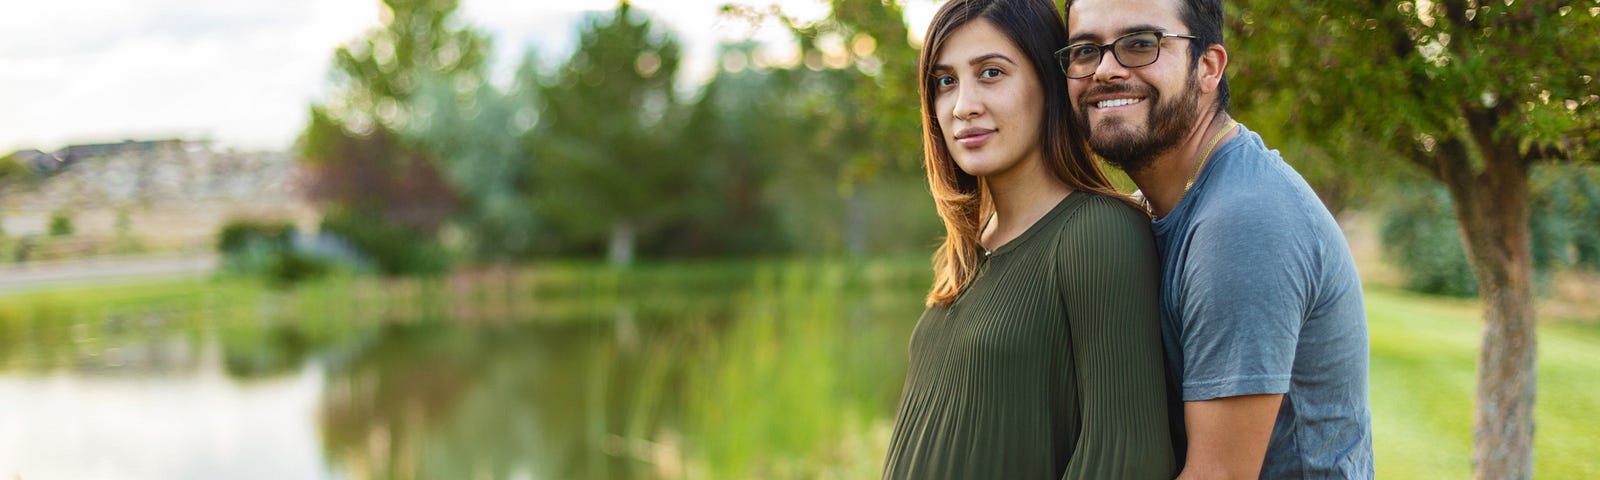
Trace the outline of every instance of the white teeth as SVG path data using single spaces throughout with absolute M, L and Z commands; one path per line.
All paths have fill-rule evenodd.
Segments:
M 1096 104 L 1096 108 L 1106 108 L 1123 106 L 1135 104 L 1141 102 L 1143 99 L 1129 99 L 1125 98 L 1123 99 L 1117 99 L 1102 101 Z

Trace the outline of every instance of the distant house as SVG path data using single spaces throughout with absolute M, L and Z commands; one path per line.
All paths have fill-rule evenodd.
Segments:
M 44 174 L 54 172 L 64 167 L 62 160 L 53 154 L 47 153 L 34 149 L 31 149 L 14 152 L 7 157 L 13 158 L 33 172 L 37 174 Z
M 50 153 L 34 150 L 24 150 L 11 154 L 34 172 L 49 178 L 10 201 L 11 207 L 25 210 L 46 211 L 63 207 L 77 209 L 118 208 L 133 205 L 152 207 L 164 205 L 186 206 L 202 202 L 293 202 L 297 200 L 292 181 L 294 166 L 291 156 L 282 152 L 243 152 L 215 150 L 209 141 L 166 140 L 129 140 L 120 142 L 72 145 Z
M 96 158 L 104 158 L 124 156 L 147 156 L 184 150 L 189 142 L 176 139 L 166 140 L 128 140 L 117 143 L 111 143 L 72 145 L 59 150 L 55 154 L 63 163 L 70 165 L 76 162 Z

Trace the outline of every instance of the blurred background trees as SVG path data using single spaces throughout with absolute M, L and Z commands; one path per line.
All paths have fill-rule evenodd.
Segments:
M 338 96 L 316 107 L 298 145 L 312 195 L 324 205 L 325 228 L 363 251 L 381 271 L 395 274 L 437 272 L 448 262 L 520 261 L 540 256 L 605 255 L 614 265 L 628 265 L 640 254 L 651 258 L 802 253 L 818 255 L 921 252 L 936 240 L 938 220 L 926 203 L 914 201 L 922 190 L 914 53 L 899 2 L 836 1 L 832 17 L 802 22 L 774 8 L 728 6 L 722 14 L 731 21 L 779 22 L 790 30 L 799 58 L 781 61 L 755 41 L 723 45 L 714 72 L 703 85 L 688 90 L 680 81 L 681 48 L 676 34 L 625 1 L 609 12 L 591 14 L 578 24 L 574 51 L 558 64 L 548 64 L 530 51 L 506 87 L 489 82 L 485 62 L 490 47 L 484 36 L 452 20 L 456 4 L 389 0 L 386 26 L 336 51 Z
M 609 16 L 592 16 L 581 29 L 575 51 L 541 93 L 541 122 L 549 125 L 538 142 L 548 156 L 541 175 L 544 197 L 539 207 L 570 240 L 580 244 L 595 237 L 606 237 L 608 256 L 614 264 L 631 264 L 639 237 L 653 237 L 660 229 L 692 213 L 687 209 L 693 202 L 683 202 L 695 186 L 689 180 L 702 152 L 696 139 L 681 136 L 683 110 L 674 83 L 681 57 L 677 38 L 623 1 Z
M 482 82 L 489 41 L 480 33 L 458 26 L 452 15 L 459 4 L 454 0 L 385 0 L 385 26 L 336 50 L 333 78 L 338 91 L 327 104 L 311 106 L 311 119 L 299 141 L 298 150 L 308 173 L 306 190 L 324 209 L 323 231 L 337 234 L 367 255 L 380 271 L 389 274 L 442 272 L 448 264 L 437 243 L 439 231 L 457 210 L 457 189 L 444 177 L 438 153 L 427 149 L 421 138 L 405 134 L 419 118 L 417 97 L 425 86 L 442 83 L 465 91 Z

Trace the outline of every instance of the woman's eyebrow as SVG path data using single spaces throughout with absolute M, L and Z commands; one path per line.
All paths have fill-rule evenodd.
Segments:
M 969 60 L 969 65 L 976 65 L 989 60 L 997 58 L 1005 61 L 1014 65 L 1017 63 L 1010 58 L 1000 53 L 988 53 Z
M 977 56 L 968 61 L 968 65 L 977 65 L 989 60 L 998 58 L 1014 65 L 1018 63 L 1007 56 L 996 52 Z M 930 70 L 930 73 L 955 70 L 952 66 L 941 64 L 934 64 Z

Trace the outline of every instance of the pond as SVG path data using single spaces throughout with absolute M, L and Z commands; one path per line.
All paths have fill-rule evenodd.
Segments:
M 919 262 L 784 261 L 641 267 L 622 272 L 596 266 L 564 265 L 467 272 L 436 280 L 335 279 L 284 292 L 228 279 L 119 291 L 98 288 L 30 298 L 0 316 L 0 478 L 792 478 L 877 476 L 904 373 L 907 339 L 919 313 L 927 269 Z

